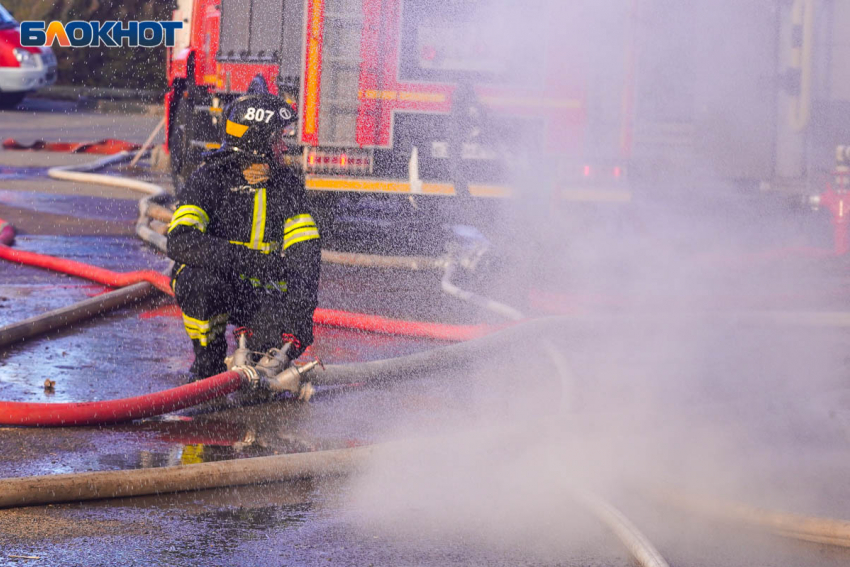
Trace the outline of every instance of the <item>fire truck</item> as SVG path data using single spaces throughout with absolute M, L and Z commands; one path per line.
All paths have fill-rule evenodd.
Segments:
M 515 191 L 510 182 L 517 165 L 545 161 L 564 183 L 580 182 L 583 191 L 602 184 L 622 199 L 631 134 L 631 73 L 608 74 L 607 68 L 628 69 L 633 55 L 629 31 L 632 0 L 614 0 L 621 9 L 593 21 L 597 34 L 611 33 L 619 38 L 607 52 L 586 53 L 570 39 L 588 23 L 569 20 L 569 30 L 543 14 L 549 3 L 464 0 L 181 0 L 175 18 L 184 21 L 184 29 L 168 58 L 167 145 L 176 178 L 183 178 L 197 166 L 202 152 L 218 147 L 222 109 L 254 84 L 293 101 L 299 110 L 298 145 L 308 191 L 342 194 L 386 194 L 442 200 L 505 197 Z M 596 67 L 594 81 L 586 77 Z M 493 12 L 493 4 L 507 7 Z M 510 8 L 526 7 L 518 13 Z
M 307 189 L 315 194 L 353 199 L 377 193 L 416 202 L 427 213 L 429 203 L 479 203 L 512 196 L 550 203 L 576 202 L 627 203 L 638 193 L 670 188 L 680 193 L 721 186 L 758 192 L 770 189 L 807 193 L 819 192 L 824 176 L 833 168 L 836 148 L 850 146 L 850 35 L 850 3 L 831 0 L 524 0 L 179 0 L 175 17 L 185 25 L 168 57 L 167 146 L 178 182 L 197 166 L 203 152 L 218 147 L 223 107 L 253 86 L 290 99 L 298 110 L 297 153 Z

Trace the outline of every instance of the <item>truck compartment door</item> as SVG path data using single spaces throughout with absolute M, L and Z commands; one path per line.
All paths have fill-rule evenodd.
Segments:
M 284 0 L 221 0 L 221 27 L 218 61 L 261 62 L 278 61 L 281 55 L 282 35 L 284 24 Z

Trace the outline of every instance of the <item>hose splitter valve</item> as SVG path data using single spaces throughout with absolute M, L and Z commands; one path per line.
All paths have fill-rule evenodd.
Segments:
M 299 366 L 294 365 L 288 354 L 292 344 L 287 342 L 281 349 L 272 349 L 262 356 L 255 365 L 252 361 L 252 353 L 247 346 L 247 337 L 245 333 L 238 336 L 238 346 L 232 358 L 231 369 L 242 373 L 252 388 L 266 390 L 277 393 L 282 392 L 290 392 L 300 400 L 307 401 L 311 398 L 315 390 L 310 382 L 305 380 L 305 376 L 317 366 L 322 363 L 318 360 Z

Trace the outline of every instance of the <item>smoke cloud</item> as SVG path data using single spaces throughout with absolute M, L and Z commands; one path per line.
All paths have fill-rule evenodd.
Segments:
M 841 278 L 838 264 L 788 251 L 796 246 L 829 247 L 814 217 L 786 194 L 766 193 L 764 184 L 779 174 L 777 139 L 786 127 L 777 81 L 787 3 L 768 1 L 495 1 L 410 2 L 428 23 L 441 11 L 458 12 L 451 26 L 472 26 L 475 41 L 447 27 L 432 40 L 464 39 L 454 54 L 480 49 L 482 69 L 506 73 L 522 64 L 523 96 L 534 97 L 537 111 L 562 99 L 579 101 L 575 113 L 554 124 L 541 118 L 518 120 L 506 109 L 486 110 L 486 124 L 505 135 L 499 152 L 517 195 L 466 220 L 490 240 L 489 260 L 464 280 L 465 285 L 532 315 L 563 314 L 566 318 L 543 333 L 533 333 L 451 376 L 437 376 L 422 385 L 400 387 L 370 407 L 359 407 L 358 420 L 370 420 L 374 438 L 389 445 L 351 488 L 352 521 L 369 534 L 490 547 L 545 563 L 615 554 L 600 523 L 575 502 L 574 490 L 592 489 L 633 513 L 660 543 L 674 548 L 682 527 L 658 494 L 679 489 L 769 508 L 842 516 L 834 483 L 848 473 L 847 444 L 845 347 L 839 331 L 823 326 L 812 312 L 840 306 Z M 459 66 L 460 55 L 432 65 Z M 548 84 L 556 94 L 539 94 L 533 87 Z

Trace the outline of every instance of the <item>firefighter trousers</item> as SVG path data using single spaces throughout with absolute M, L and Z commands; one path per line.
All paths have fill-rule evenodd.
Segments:
M 285 302 L 281 292 L 265 289 L 258 289 L 237 275 L 198 267 L 180 266 L 174 270 L 171 284 L 178 304 L 182 311 L 185 330 L 192 341 L 195 359 L 190 372 L 197 377 L 204 378 L 226 371 L 224 360 L 227 353 L 226 327 L 229 322 L 239 327 L 244 327 L 249 331 L 248 346 L 252 351 L 263 352 L 282 345 L 281 335 L 285 331 L 282 324 Z

